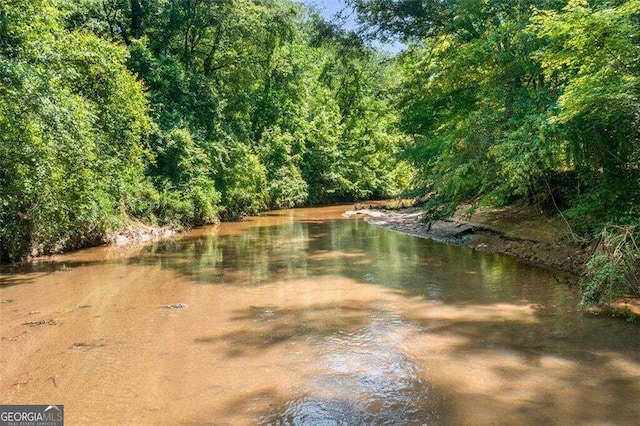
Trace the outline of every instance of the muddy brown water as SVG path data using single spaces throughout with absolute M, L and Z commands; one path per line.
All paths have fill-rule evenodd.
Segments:
M 3 266 L 0 275 L 0 403 L 65 404 L 66 424 L 153 424 L 399 425 L 410 424 L 639 424 L 640 415 L 640 335 L 638 326 L 618 320 L 584 315 L 576 310 L 577 293 L 556 273 L 532 267 L 500 255 L 489 255 L 396 233 L 353 219 L 341 219 L 342 207 L 275 212 L 240 223 L 201 228 L 167 241 L 144 246 L 94 248 L 22 266 Z

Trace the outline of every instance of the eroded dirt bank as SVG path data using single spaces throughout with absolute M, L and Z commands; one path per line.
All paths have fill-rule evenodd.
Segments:
M 546 216 L 532 207 L 510 207 L 498 209 L 482 209 L 470 214 L 466 213 L 468 209 L 463 206 L 456 213 L 452 219 L 444 221 L 437 221 L 427 224 L 421 221 L 421 209 L 417 207 L 397 210 L 371 210 L 367 209 L 350 211 L 345 215 L 364 215 L 369 223 L 420 237 L 432 239 L 448 243 L 468 246 L 480 251 L 507 254 L 524 260 L 531 263 L 580 275 L 593 248 L 589 245 L 581 245 L 571 240 L 568 229 L 560 219 Z

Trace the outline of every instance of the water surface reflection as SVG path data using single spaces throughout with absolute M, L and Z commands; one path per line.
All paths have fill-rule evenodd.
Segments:
M 335 209 L 309 209 L 273 214 L 241 223 L 200 229 L 165 242 L 118 251 L 111 248 L 99 248 L 58 257 L 55 262 L 2 269 L 0 373 L 3 403 L 57 401 L 66 405 L 68 424 L 285 424 L 289 425 L 346 424 L 536 424 L 544 423 L 635 424 L 640 413 L 640 343 L 636 326 L 619 321 L 582 315 L 575 310 L 577 294 L 554 278 L 553 273 L 500 256 L 481 254 L 465 248 L 444 245 L 375 228 L 359 220 L 339 220 Z M 24 325 L 39 320 L 56 320 L 39 326 Z M 161 306 L 184 304 L 184 309 L 165 309 Z

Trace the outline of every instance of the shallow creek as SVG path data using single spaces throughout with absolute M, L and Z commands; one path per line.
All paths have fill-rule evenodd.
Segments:
M 98 247 L 19 266 L 0 267 L 0 403 L 64 404 L 67 425 L 102 424 L 284 424 L 288 425 L 453 424 L 638 424 L 640 417 L 640 328 L 622 321 L 577 312 L 577 291 L 565 283 L 573 279 L 499 255 L 490 255 L 397 233 L 341 216 L 346 206 L 273 212 L 241 222 L 197 229 L 159 243 L 125 247 Z

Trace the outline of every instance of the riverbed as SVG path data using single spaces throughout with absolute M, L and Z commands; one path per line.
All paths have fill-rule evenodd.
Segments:
M 506 257 L 405 235 L 342 216 L 347 206 L 270 212 L 244 221 L 201 228 L 166 240 L 145 245 L 99 247 L 0 270 L 0 403 L 64 404 L 66 424 L 172 424 L 290 424 L 294 425 L 411 424 L 636 424 L 640 415 L 640 341 L 637 324 L 578 312 L 576 288 L 566 285 L 572 278 Z

